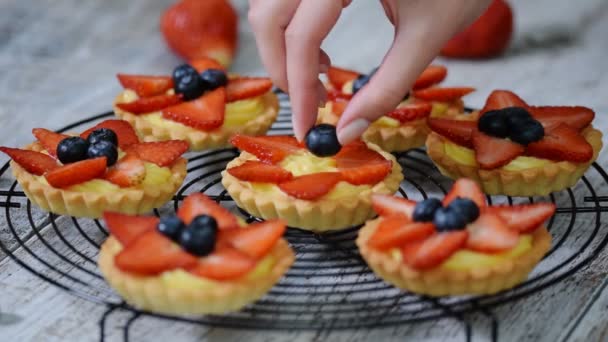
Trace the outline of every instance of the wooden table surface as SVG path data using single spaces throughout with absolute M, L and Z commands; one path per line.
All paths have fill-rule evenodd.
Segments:
M 21 146 L 31 140 L 30 130 L 34 127 L 59 128 L 69 123 L 109 110 L 112 99 L 120 89 L 115 79 L 115 73 L 166 73 L 179 62 L 165 47 L 158 30 L 158 16 L 171 1 L 135 0 L 126 1 L 30 0 L 0 0 L 0 145 Z M 477 62 L 440 60 L 450 66 L 447 84 L 475 86 L 479 90 L 466 98 L 468 106 L 480 106 L 491 89 L 504 88 L 513 90 L 533 104 L 582 104 L 593 108 L 597 114 L 595 125 L 605 132 L 608 125 L 608 64 L 605 57 L 608 52 L 608 2 L 601 0 L 572 1 L 560 0 L 514 1 L 517 21 L 516 38 L 510 51 L 504 58 Z M 608 293 L 607 289 L 608 251 L 602 250 L 588 265 L 552 286 L 491 310 L 496 320 L 500 341 L 608 341 Z M 107 307 L 74 296 L 30 273 L 0 251 L 0 341 L 99 341 L 99 322 Z M 118 310 L 106 317 L 106 341 L 123 340 L 124 325 L 129 324 L 130 340 L 298 341 L 439 340 L 462 341 L 467 333 L 461 320 L 450 318 L 372 329 L 301 331 L 238 330 L 208 327 L 148 317 L 133 317 L 130 312 Z M 390 41 L 392 31 L 376 2 L 359 0 L 347 9 L 337 28 L 326 41 L 325 47 L 335 64 L 368 71 L 379 62 Z M 41 236 L 57 235 L 53 227 L 70 224 L 67 219 L 49 223 L 48 216 L 35 211 L 32 220 L 38 234 L 32 233 L 23 210 L 9 209 L 18 234 L 25 242 L 19 247 L 10 233 L 5 210 L 0 215 L 0 240 L 18 259 L 33 263 L 31 252 L 59 268 L 62 261 L 47 255 L 49 247 L 41 244 Z M 246 18 L 247 5 L 245 0 L 233 2 L 242 14 L 240 33 L 240 52 L 232 70 L 250 74 L 264 74 Z M 551 259 L 558 263 L 564 260 L 578 239 L 594 227 L 596 213 L 579 214 L 572 227 L 573 245 L 564 244 Z M 491 321 L 482 313 L 472 313 L 463 318 L 470 324 L 473 341 L 491 340 Z M 608 195 L 606 183 L 597 172 L 589 171 L 589 185 L 600 195 Z M 586 184 L 578 184 L 574 193 L 578 203 L 585 195 Z M 0 180 L 0 189 L 6 189 L 13 181 L 7 171 Z M 604 152 L 597 161 L 600 166 L 608 167 Z M 607 224 L 601 223 L 599 235 L 606 234 Z M 2 165 L 8 159 L 0 155 Z M 586 249 L 580 257 L 589 257 Z

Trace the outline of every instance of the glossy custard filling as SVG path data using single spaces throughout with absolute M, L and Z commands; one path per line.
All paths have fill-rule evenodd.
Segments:
M 446 140 L 444 142 L 444 152 L 451 158 L 458 161 L 460 163 L 468 166 L 477 167 L 474 150 L 458 145 Z M 500 168 L 501 169 L 509 171 L 518 171 L 533 168 L 542 167 L 552 162 L 550 160 L 524 156 L 519 156 L 511 161 L 510 163 Z

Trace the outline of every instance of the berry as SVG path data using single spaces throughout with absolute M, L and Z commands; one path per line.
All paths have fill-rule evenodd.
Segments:
M 567 124 L 579 131 L 586 127 L 591 123 L 595 116 L 594 111 L 588 108 L 580 106 L 569 107 L 565 106 L 544 106 L 540 107 L 528 107 L 533 117 L 541 123 L 546 129 L 555 127 L 561 123 Z
M 327 75 L 328 78 L 333 87 L 339 90 L 341 90 L 344 84 L 351 81 L 353 81 L 360 75 L 356 72 L 351 70 L 339 68 L 338 67 L 330 66 Z
M 187 228 L 183 230 L 179 236 L 179 244 L 187 251 L 192 254 L 199 256 L 205 256 L 211 253 L 215 247 L 218 227 L 216 220 L 212 217 L 205 215 L 201 215 L 194 218 Z
M 450 102 L 458 100 L 462 97 L 474 91 L 476 88 L 466 87 L 456 87 L 452 88 L 442 87 L 432 87 L 424 89 L 416 90 L 413 93 L 414 97 L 420 99 L 427 101 L 431 101 Z
M 106 141 L 100 141 L 95 144 L 89 145 L 86 153 L 87 157 L 91 159 L 101 157 L 105 157 L 107 161 L 107 166 L 111 166 L 115 164 L 118 158 L 118 150 L 116 146 L 110 142 Z
M 213 217 L 217 222 L 220 230 L 228 229 L 238 227 L 239 224 L 235 216 L 229 211 L 201 193 L 193 193 L 186 198 L 178 211 L 178 217 L 186 224 L 190 224 L 194 218 L 200 215 L 207 215 Z
M 478 123 L 478 129 L 483 132 L 491 136 L 502 138 L 506 138 L 509 134 L 509 125 L 506 114 L 504 110 L 493 110 L 485 113 L 479 118 Z
M 183 124 L 194 128 L 206 131 L 214 130 L 222 125 L 224 121 L 226 94 L 225 88 L 219 88 L 206 93 L 202 96 L 193 100 L 165 108 L 162 112 L 163 117 Z
M 173 70 L 172 77 L 174 84 L 178 84 L 184 76 L 189 75 L 198 75 L 198 71 L 195 68 L 188 64 L 182 64 L 178 66 Z
M 500 110 L 504 115 L 511 130 L 516 130 L 522 125 L 533 119 L 530 114 L 525 108 L 521 107 L 507 107 Z
M 539 141 L 531 143 L 527 146 L 527 154 L 536 157 L 559 161 L 569 161 L 581 163 L 589 161 L 593 156 L 594 152 L 592 147 L 583 136 L 580 135 L 577 130 L 566 124 L 561 124 L 546 132 L 546 135 Z
M 529 119 L 528 121 L 524 122 L 518 127 L 513 127 L 511 130 L 510 139 L 520 144 L 525 145 L 541 140 L 544 136 L 544 129 L 541 123 L 533 119 Z
M 401 250 L 404 263 L 416 269 L 429 269 L 439 265 L 449 258 L 453 254 L 465 246 L 468 237 L 468 233 L 465 229 L 461 231 L 443 232 L 438 234 L 434 234 L 424 240 L 415 241 L 405 245 Z
M 477 122 L 466 120 L 458 120 L 428 117 L 427 122 L 428 126 L 435 132 L 441 135 L 459 145 L 470 148 L 473 147 L 472 137 L 472 133 L 477 130 Z
M 506 90 L 494 90 L 488 97 L 485 104 L 483 108 L 480 112 L 482 114 L 487 112 L 493 110 L 503 109 L 509 107 L 516 107 L 527 108 L 527 103 L 514 93 L 510 91 Z
M 166 94 L 160 94 L 162 95 L 151 96 L 153 97 L 140 98 L 132 102 L 124 103 L 117 103 L 116 106 L 121 109 L 135 115 L 140 114 L 149 113 L 161 110 L 170 106 L 178 104 L 182 102 L 181 96 L 177 94 L 168 95 Z
M 354 142 L 343 147 L 339 153 L 335 157 L 336 165 L 342 176 L 343 180 L 355 185 L 368 184 L 374 184 L 382 180 L 391 172 L 392 166 L 392 162 L 383 157 L 380 153 L 369 148 L 365 143 L 359 142 Z
M 178 241 L 178 240 L 181 235 L 182 231 L 185 227 L 184 223 L 176 216 L 167 216 L 161 218 L 157 226 L 157 230 L 162 234 L 174 241 Z
M 258 161 L 248 161 L 238 166 L 227 169 L 227 172 L 231 175 L 241 180 L 253 182 L 273 183 L 277 184 L 286 181 L 290 180 L 294 177 L 291 172 L 279 166 L 268 164 Z
M 181 155 L 187 151 L 189 146 L 188 143 L 182 140 L 166 140 L 168 141 L 156 142 L 145 142 L 134 144 L 128 147 L 124 152 L 133 154 L 145 161 L 150 162 L 162 167 L 170 166 L 181 157 Z
M 263 95 L 272 89 L 272 82 L 269 78 L 255 77 L 240 77 L 242 78 L 230 79 L 226 88 L 226 101 L 231 102 Z
M 379 215 L 383 216 L 398 215 L 402 215 L 410 219 L 412 218 L 413 212 L 417 203 L 414 201 L 407 199 L 393 196 L 389 195 L 377 194 L 372 194 L 372 204 L 374 209 Z
M 0 150 L 13 159 L 13 161 L 22 167 L 28 172 L 39 176 L 56 169 L 60 167 L 54 158 L 46 154 L 34 151 L 5 147 L 0 147 Z
M 463 229 L 467 224 L 466 219 L 460 212 L 448 206 L 444 208 L 439 208 L 435 211 L 433 219 L 433 223 L 439 232 L 445 232 L 455 230 Z
M 369 82 L 371 78 L 371 75 L 360 75 L 353 81 L 352 88 L 352 93 L 355 94 Z
M 199 74 L 203 82 L 204 86 L 206 90 L 211 90 L 228 85 L 228 79 L 225 72 L 223 70 L 215 69 L 208 69 Z
M 385 115 L 401 122 L 407 122 L 427 117 L 431 114 L 432 108 L 432 104 L 427 102 L 415 102 L 402 105 Z
M 477 206 L 481 208 L 486 206 L 486 200 L 485 196 L 478 185 L 473 180 L 465 178 L 460 178 L 453 184 L 452 188 L 444 198 L 442 202 L 444 206 L 448 206 L 452 201 L 459 197 L 471 199 Z
M 281 161 L 288 155 L 300 150 L 302 147 L 295 137 L 289 136 L 251 136 L 236 134 L 230 139 L 230 143 L 239 149 L 250 153 L 256 156 L 262 162 L 275 164 Z
M 133 154 L 127 154 L 126 156 L 117 161 L 117 163 L 105 173 L 104 179 L 121 187 L 131 187 L 140 184 L 145 179 L 146 173 L 145 163 L 140 158 Z
M 194 267 L 187 270 L 194 275 L 206 278 L 218 280 L 227 280 L 237 278 L 244 275 L 256 267 L 256 263 L 254 259 L 228 245 L 220 245 L 218 244 L 213 253 L 205 257 L 198 259 L 198 264 Z
M 435 232 L 435 229 L 432 223 L 414 223 L 404 216 L 397 215 L 395 216 L 390 216 L 382 219 L 372 237 L 369 241 L 369 246 L 381 250 L 387 250 L 392 248 L 399 247 L 406 243 L 427 238 Z
M 65 165 L 50 171 L 45 174 L 45 178 L 50 185 L 56 188 L 63 188 L 78 184 L 97 178 L 102 177 L 106 170 L 106 158 L 100 157 L 101 158 L 88 159 Z
M 122 74 L 116 74 L 119 81 L 124 88 L 134 90 L 139 97 L 148 97 L 163 94 L 173 87 L 173 81 L 171 77 L 165 76 L 130 75 Z
M 306 145 L 309 151 L 319 157 L 327 157 L 335 155 L 340 151 L 341 147 L 337 137 L 335 126 L 327 124 L 320 124 L 310 129 L 305 138 Z
M 457 197 L 448 205 L 448 209 L 449 208 L 457 212 L 464 217 L 467 223 L 470 223 L 474 221 L 479 217 L 480 213 L 479 208 L 476 203 L 471 200 L 467 198 Z
M 176 94 L 181 94 L 183 99 L 187 101 L 195 99 L 201 96 L 205 91 L 205 86 L 198 73 L 193 74 L 187 73 L 182 76 L 180 80 L 174 84 L 174 89 Z
M 64 139 L 70 136 L 58 133 L 42 128 L 35 128 L 31 131 L 36 138 L 43 146 L 46 151 L 52 156 L 56 156 L 57 148 L 58 144 Z
M 418 203 L 417 203 L 414 209 L 412 217 L 414 221 L 423 222 L 428 222 L 433 221 L 435 214 L 438 209 L 442 207 L 442 204 L 440 200 L 436 198 L 428 198 Z
M 62 140 L 57 146 L 57 156 L 60 161 L 64 164 L 72 163 L 86 159 L 88 154 L 87 151 L 89 148 L 89 143 L 85 140 L 79 137 L 69 137 Z
M 285 193 L 298 199 L 307 200 L 313 200 L 323 196 L 333 189 L 336 184 L 342 179 L 340 173 L 334 172 L 318 172 L 320 173 L 309 174 L 295 177 L 291 180 L 279 184 L 279 188 Z
M 112 236 L 113 236 L 125 247 L 144 233 L 155 229 L 159 223 L 159 219 L 154 216 L 134 216 L 120 213 L 108 212 L 104 212 L 103 215 L 104 220 Z
M 199 74 L 203 72 L 208 69 L 210 69 L 225 70 L 224 66 L 223 66 L 215 59 L 207 57 L 201 57 L 190 61 L 190 64 Z
M 111 129 L 105 128 L 99 128 L 92 131 L 87 138 L 87 142 L 92 145 L 100 141 L 107 141 L 117 146 L 118 146 L 118 138 L 116 134 Z
M 496 215 L 503 219 L 509 228 L 523 234 L 533 232 L 555 213 L 556 206 L 551 203 L 535 203 L 531 204 L 496 206 L 487 206 L 482 212 Z
M 475 154 L 476 160 L 481 169 L 494 169 L 505 165 L 524 153 L 524 147 L 521 145 L 510 140 L 501 138 L 494 137 L 478 131 L 473 134 L 473 146 L 475 150 Z
M 138 143 L 139 139 L 134 129 L 128 122 L 121 120 L 109 119 L 111 120 L 106 120 L 87 130 L 80 135 L 83 139 L 87 139 L 90 133 L 95 130 L 99 128 L 106 128 L 110 129 L 117 135 L 118 139 L 118 145 L 121 149 L 125 149 L 127 147 L 132 144 Z
M 494 253 L 509 250 L 516 246 L 519 240 L 519 233 L 515 230 L 509 228 L 503 219 L 495 215 L 489 214 L 484 212 L 477 220 L 468 226 L 469 235 L 467 243 L 467 248 L 476 251 L 488 253 Z
M 424 70 L 415 82 L 412 89 L 417 90 L 427 88 L 440 82 L 444 80 L 447 75 L 447 69 L 445 66 L 437 65 L 430 65 Z
M 219 233 L 219 241 L 225 241 L 239 251 L 255 259 L 259 259 L 267 255 L 276 244 L 278 240 L 282 237 L 286 229 L 286 223 L 281 220 L 270 220 L 252 224 L 245 228 L 240 228 L 224 230 Z

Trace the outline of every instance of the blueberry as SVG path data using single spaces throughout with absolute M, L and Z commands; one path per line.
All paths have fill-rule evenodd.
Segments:
M 484 114 L 479 118 L 478 125 L 479 130 L 489 135 L 501 138 L 506 138 L 509 134 L 509 125 L 506 114 L 503 110 L 492 110 L 494 111 L 489 111 Z
M 202 72 L 200 76 L 203 81 L 204 86 L 206 90 L 211 90 L 227 85 L 228 79 L 225 72 L 221 70 L 215 69 L 208 69 Z
M 85 140 L 80 137 L 69 137 L 60 141 L 57 147 L 56 153 L 59 160 L 64 164 L 72 163 L 83 160 L 87 158 L 87 151 L 89 144 Z
M 442 207 L 442 204 L 440 200 L 436 198 L 428 198 L 416 204 L 413 213 L 413 217 L 414 221 L 422 222 L 426 222 L 433 221 L 434 216 L 436 210 Z
M 452 208 L 448 207 L 443 207 L 436 210 L 434 215 L 433 222 L 438 232 L 443 232 L 462 229 L 467 225 L 466 218 L 457 211 Z
M 195 99 L 199 97 L 203 94 L 205 90 L 205 86 L 203 81 L 198 73 L 186 73 L 176 82 L 174 84 L 174 89 L 177 94 L 182 94 L 184 100 L 191 100 Z
M 534 119 L 530 118 L 530 119 L 521 122 L 518 127 L 512 127 L 510 135 L 510 139 L 518 143 L 523 145 L 527 145 L 533 142 L 541 140 L 544 136 L 544 128 L 541 123 Z
M 459 213 L 466 219 L 466 223 L 470 223 L 474 221 L 478 218 L 480 213 L 479 208 L 475 202 L 467 198 L 458 197 L 451 202 L 447 207 Z
M 335 126 L 327 124 L 320 124 L 310 129 L 307 134 L 305 140 L 306 145 L 309 151 L 315 155 L 321 157 L 326 157 L 335 155 L 340 151 L 341 147 L 337 137 Z
M 529 112 L 525 109 L 521 107 L 507 107 L 500 110 L 504 113 L 505 117 L 506 116 L 509 127 L 513 129 L 519 127 L 523 121 L 525 122 L 532 118 Z
M 167 216 L 161 218 L 159 223 L 156 229 L 162 234 L 174 241 L 178 241 L 183 229 L 186 227 L 180 218 L 176 216 Z
M 179 83 L 183 76 L 188 75 L 197 75 L 198 71 L 190 65 L 188 64 L 182 64 L 174 69 L 172 75 L 174 83 L 175 84 Z
M 187 228 L 182 231 L 179 238 L 179 244 L 187 251 L 192 254 L 199 256 L 204 256 L 210 254 L 213 250 L 215 246 L 218 227 L 215 219 L 206 215 L 201 215 L 194 218 Z
M 359 75 L 353 82 L 352 89 L 352 93 L 354 94 L 356 93 L 368 83 L 372 76 L 368 75 Z
M 87 139 L 88 143 L 91 144 L 95 144 L 100 141 L 106 141 L 110 142 L 115 145 L 118 146 L 118 138 L 114 131 L 110 129 L 104 128 L 98 128 L 100 129 L 96 129 L 90 133 Z
M 118 158 L 118 151 L 116 146 L 110 142 L 101 140 L 95 144 L 89 145 L 87 152 L 87 157 L 89 158 L 106 157 L 107 167 L 111 166 L 115 164 Z

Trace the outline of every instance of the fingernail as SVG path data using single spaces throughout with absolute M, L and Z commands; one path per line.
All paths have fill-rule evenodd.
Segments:
M 369 127 L 370 123 L 367 119 L 360 118 L 351 122 L 342 128 L 338 132 L 338 138 L 339 142 L 343 145 L 360 138 L 364 131 Z
M 319 67 L 319 72 L 322 73 L 327 73 L 329 69 L 329 66 L 326 64 L 320 64 Z

